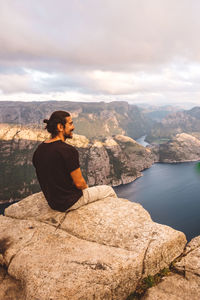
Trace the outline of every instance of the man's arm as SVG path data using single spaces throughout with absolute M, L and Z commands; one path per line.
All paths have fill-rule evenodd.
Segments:
M 74 183 L 77 188 L 82 190 L 86 188 L 88 188 L 88 186 L 85 180 L 82 175 L 81 169 L 79 168 L 75 170 L 70 173 L 70 177 L 71 176 Z

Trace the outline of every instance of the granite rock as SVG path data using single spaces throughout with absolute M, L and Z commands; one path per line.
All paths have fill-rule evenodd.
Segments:
M 49 208 L 41 192 L 30 196 L 19 202 L 8 207 L 5 212 L 6 216 L 0 216 L 0 240 L 7 239 L 7 245 L 0 257 L 0 264 L 6 266 L 9 275 L 21 282 L 26 300 L 38 299 L 42 300 L 87 299 L 126 299 L 129 294 L 134 291 L 141 279 L 150 274 L 154 274 L 168 265 L 183 252 L 186 242 L 184 234 L 169 227 L 153 222 L 148 212 L 140 205 L 124 199 L 114 198 L 108 198 L 97 201 L 65 213 L 57 212 Z
M 23 291 L 23 287 L 21 285 L 20 281 L 15 280 L 15 279 L 8 275 L 5 269 L 1 267 L 0 268 L 0 299 L 3 300 L 25 300 L 25 296 Z
M 159 299 L 166 300 L 170 299 L 175 300 L 200 300 L 200 236 L 195 238 L 188 244 L 179 261 L 174 264 L 174 272 L 169 277 L 165 277 L 158 285 L 148 290 L 142 300 L 155 300 Z

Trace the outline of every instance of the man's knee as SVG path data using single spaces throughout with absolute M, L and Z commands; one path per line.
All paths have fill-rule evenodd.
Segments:
M 97 187 L 99 191 L 99 196 L 100 194 L 102 198 L 109 197 L 117 197 L 117 196 L 114 190 L 111 186 L 105 185 L 100 185 L 102 186 L 97 186 Z

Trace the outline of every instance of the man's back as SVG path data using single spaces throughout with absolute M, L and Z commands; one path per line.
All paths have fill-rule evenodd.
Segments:
M 41 188 L 51 208 L 56 209 L 54 210 L 64 211 L 73 205 L 82 195 L 82 190 L 76 188 L 70 175 L 70 173 L 80 167 L 79 163 L 79 159 L 77 150 L 73 147 L 60 140 L 58 140 L 53 142 L 49 143 L 44 142 L 38 146 L 33 156 L 33 162 Z

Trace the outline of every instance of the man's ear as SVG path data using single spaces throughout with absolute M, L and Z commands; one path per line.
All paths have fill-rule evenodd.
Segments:
M 61 132 L 62 132 L 64 128 L 62 124 L 60 123 L 58 123 L 57 126 L 58 131 Z

